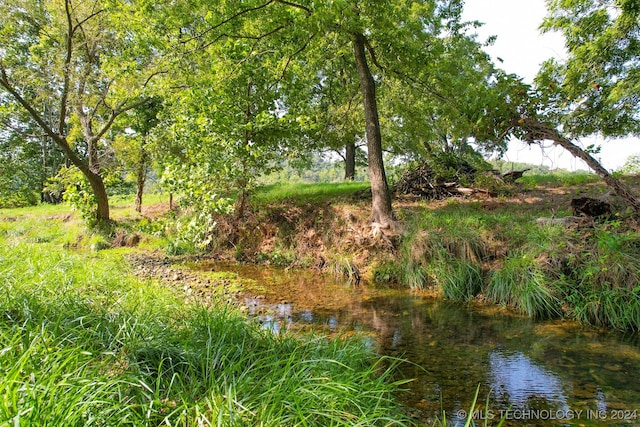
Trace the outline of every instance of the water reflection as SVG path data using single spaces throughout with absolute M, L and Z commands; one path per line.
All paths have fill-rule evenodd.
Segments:
M 423 419 L 431 419 L 445 411 L 449 420 L 460 421 L 455 415 L 458 410 L 469 410 L 478 384 L 483 407 L 486 396 L 490 397 L 490 408 L 495 414 L 510 408 L 561 411 L 585 411 L 610 413 L 620 410 L 636 411 L 636 416 L 620 420 L 596 418 L 574 420 L 546 419 L 511 420 L 504 425 L 518 426 L 579 425 L 597 426 L 640 425 L 640 344 L 637 336 L 598 332 L 569 323 L 557 322 L 536 322 L 530 319 L 514 316 L 491 307 L 463 306 L 413 295 L 405 291 L 373 289 L 365 286 L 355 288 L 317 274 L 289 273 L 277 270 L 235 266 L 227 268 L 253 280 L 255 288 L 249 287 L 244 302 L 250 315 L 255 317 L 263 327 L 275 331 L 313 328 L 331 332 L 348 330 L 365 332 L 367 343 L 379 353 L 406 358 L 412 362 L 402 366 L 401 377 L 416 379 L 400 397 Z
M 490 384 L 496 398 L 505 400 L 511 404 L 513 408 L 522 409 L 530 407 L 532 403 L 541 398 L 558 405 L 559 410 L 569 411 L 568 400 L 564 393 L 562 382 L 559 377 L 552 372 L 534 363 L 522 353 L 506 354 L 501 351 L 490 352 L 489 358 L 490 376 Z

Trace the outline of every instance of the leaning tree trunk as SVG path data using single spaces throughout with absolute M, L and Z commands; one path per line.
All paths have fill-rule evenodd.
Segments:
M 569 152 L 575 157 L 585 162 L 595 173 L 601 177 L 608 186 L 632 208 L 636 216 L 640 218 L 640 202 L 633 194 L 627 186 L 619 180 L 614 177 L 594 158 L 588 153 L 565 137 L 552 127 L 544 124 L 532 119 L 528 119 L 521 121 L 521 125 L 528 133 L 526 136 L 527 142 L 531 142 L 544 139 L 551 140 L 554 145 L 560 146 Z
M 355 178 L 355 154 L 356 150 L 355 141 L 350 141 L 345 146 L 345 159 L 344 157 L 345 165 L 345 175 L 344 177 L 345 181 L 353 181 Z
M 362 92 L 366 124 L 366 134 L 368 154 L 368 169 L 372 195 L 372 222 L 377 224 L 382 228 L 388 228 L 393 226 L 393 215 L 391 203 L 391 195 L 385 173 L 382 152 L 382 142 L 375 89 L 375 82 L 367 62 L 365 51 L 365 36 L 358 33 L 354 34 L 353 43 L 356 65 Z

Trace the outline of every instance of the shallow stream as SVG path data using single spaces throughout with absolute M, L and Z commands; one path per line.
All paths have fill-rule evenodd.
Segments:
M 415 379 L 399 397 L 420 419 L 433 420 L 444 412 L 453 425 L 463 425 L 478 385 L 481 408 L 475 415 L 479 426 L 488 418 L 495 425 L 502 416 L 508 420 L 504 425 L 521 426 L 577 425 L 592 426 L 640 425 L 640 335 L 600 331 L 561 321 L 541 322 L 511 314 L 496 307 L 469 306 L 437 300 L 395 289 L 379 289 L 342 283 L 328 276 L 305 271 L 286 271 L 270 268 L 217 263 L 200 266 L 205 270 L 236 272 L 245 282 L 245 304 L 249 313 L 266 328 L 276 331 L 314 329 L 331 333 L 359 331 L 378 353 L 408 359 L 401 366 L 401 376 Z

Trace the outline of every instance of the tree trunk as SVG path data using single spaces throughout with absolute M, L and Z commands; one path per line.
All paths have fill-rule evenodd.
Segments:
M 635 213 L 636 217 L 640 217 L 640 202 L 633 194 L 627 186 L 619 180 L 614 177 L 594 158 L 588 153 L 563 136 L 556 130 L 551 127 L 531 119 L 527 119 L 521 124 L 527 131 L 526 140 L 531 143 L 535 140 L 547 139 L 552 141 L 554 145 L 558 145 L 562 147 L 575 157 L 584 161 L 595 173 L 601 177 L 608 186 L 632 208 Z
M 383 162 L 382 149 L 382 142 L 375 89 L 375 82 L 367 62 L 365 50 L 365 36 L 358 33 L 354 34 L 353 43 L 356 65 L 362 92 L 366 124 L 366 134 L 368 154 L 368 169 L 372 195 L 372 222 L 376 223 L 383 228 L 393 227 L 393 213 L 391 203 L 391 196 L 387 181 Z
M 346 144 L 345 149 L 345 178 L 344 176 L 345 181 L 353 181 L 355 178 L 355 156 L 356 150 L 355 141 L 351 141 Z
M 74 166 L 78 168 L 88 180 L 97 201 L 96 221 L 101 222 L 110 222 L 109 201 L 103 179 L 99 171 L 95 173 L 90 167 L 90 166 L 79 158 L 67 142 L 67 140 L 63 137 L 56 135 L 54 140 Z
M 143 144 L 140 150 L 140 159 L 137 166 L 136 177 L 136 187 L 135 210 L 136 212 L 141 213 L 142 207 L 142 203 L 144 188 L 145 183 L 147 174 L 147 154 Z
M 142 209 L 142 203 L 146 174 L 139 169 L 137 173 L 136 182 L 135 212 L 141 213 Z
M 99 222 L 109 222 L 110 220 L 109 204 L 108 197 L 102 176 L 87 169 L 82 171 L 88 180 L 90 184 L 97 201 L 97 205 L 96 220 Z
M 245 211 L 249 195 L 245 188 L 240 189 L 240 193 L 236 202 L 235 207 L 236 220 L 240 221 L 243 218 Z

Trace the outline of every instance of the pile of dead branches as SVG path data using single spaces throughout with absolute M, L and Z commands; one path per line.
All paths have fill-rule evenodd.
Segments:
M 441 199 L 468 194 L 472 194 L 475 190 L 462 185 L 461 181 L 472 182 L 476 172 L 474 168 L 467 164 L 461 164 L 454 173 L 443 179 L 443 177 L 438 175 L 429 164 L 425 162 L 414 168 L 406 172 L 395 185 L 395 193 L 401 195 L 411 195 L 423 197 L 427 199 Z
M 436 171 L 427 161 L 421 164 L 405 173 L 395 185 L 395 195 L 408 195 L 417 196 L 431 200 L 437 200 L 480 193 L 495 196 L 494 190 L 472 187 L 472 183 L 476 182 L 476 177 L 482 174 L 491 178 L 489 182 L 495 181 L 499 185 L 512 183 L 521 177 L 528 169 L 520 171 L 512 171 L 502 174 L 497 171 L 478 170 L 463 159 L 456 162 L 449 161 L 443 169 Z M 496 187 L 496 185 L 490 185 L 490 187 Z

